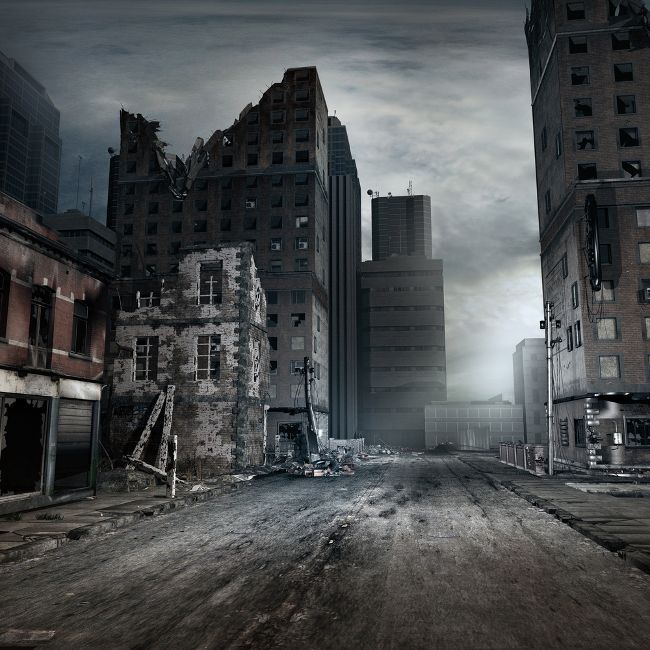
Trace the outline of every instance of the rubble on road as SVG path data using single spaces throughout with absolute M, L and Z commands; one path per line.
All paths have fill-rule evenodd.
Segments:
M 335 450 L 322 450 L 318 456 L 320 457 L 315 459 L 310 463 L 302 463 L 295 461 L 291 462 L 286 472 L 294 476 L 323 477 L 345 475 L 354 475 L 354 458 L 348 449 L 344 447 L 339 447 Z

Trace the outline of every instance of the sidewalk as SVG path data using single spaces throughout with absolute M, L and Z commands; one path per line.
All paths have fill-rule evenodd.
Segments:
M 648 485 L 618 481 L 614 483 L 569 473 L 539 477 L 507 465 L 488 455 L 469 455 L 459 454 L 460 459 L 495 482 L 539 507 L 607 549 L 616 553 L 628 563 L 650 574 L 650 491 Z
M 134 523 L 141 519 L 177 510 L 243 488 L 251 483 L 246 479 L 238 480 L 236 476 L 226 475 L 220 482 L 211 481 L 209 485 L 202 485 L 199 491 L 178 487 L 175 499 L 166 498 L 166 487 L 161 485 L 142 490 L 126 492 L 100 492 L 95 496 L 80 501 L 56 505 L 0 517 L 0 564 L 36 557 L 47 551 L 76 540 L 99 536 Z M 272 472 L 266 472 L 249 478 L 259 478 Z

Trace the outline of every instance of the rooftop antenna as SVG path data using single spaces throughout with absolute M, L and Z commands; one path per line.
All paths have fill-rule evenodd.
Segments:
M 407 191 L 408 196 L 412 196 L 413 194 L 413 184 L 411 180 L 409 180 Z
M 92 211 L 93 191 L 93 182 L 92 177 L 91 175 L 90 182 L 90 187 L 89 208 L 89 212 L 88 216 L 91 217 L 92 215 Z
M 82 157 L 80 154 L 78 157 L 78 170 L 77 181 L 76 198 L 76 202 L 75 209 L 79 210 L 78 209 L 79 203 L 79 199 L 80 177 L 80 173 Z

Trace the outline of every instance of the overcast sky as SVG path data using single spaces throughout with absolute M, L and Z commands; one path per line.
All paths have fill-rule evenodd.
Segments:
M 208 138 L 215 129 L 228 126 L 248 102 L 256 103 L 267 86 L 282 79 L 284 68 L 316 64 L 328 106 L 347 127 L 363 190 L 364 259 L 370 258 L 370 207 L 365 189 L 404 195 L 410 179 L 416 192 L 432 196 L 434 256 L 444 259 L 448 380 L 449 399 L 483 399 L 500 392 L 512 397 L 512 351 L 523 337 L 538 337 L 542 306 L 528 66 L 523 26 L 525 11 L 523 0 L 355 0 L 319 2 L 312 0 L 0 0 L 0 50 L 17 60 L 43 84 L 60 112 L 63 149 L 59 210 L 75 207 L 77 156 L 82 156 L 81 192 L 86 204 L 91 174 L 95 188 L 93 216 L 105 220 L 108 146 L 119 146 L 119 106 L 161 121 L 163 137 L 175 153 L 188 153 L 196 136 Z

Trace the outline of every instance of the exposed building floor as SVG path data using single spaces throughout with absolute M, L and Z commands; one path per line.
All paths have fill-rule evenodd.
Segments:
M 64 546 L 36 560 L 0 567 L 3 598 L 0 638 L 51 639 L 44 646 L 72 648 L 338 647 L 463 648 L 581 648 L 646 647 L 650 631 L 650 577 L 543 511 L 501 487 L 494 480 L 453 456 L 408 455 L 358 462 L 356 475 L 316 480 L 280 475 L 248 483 L 247 489 L 159 518 L 149 518 L 108 536 Z

